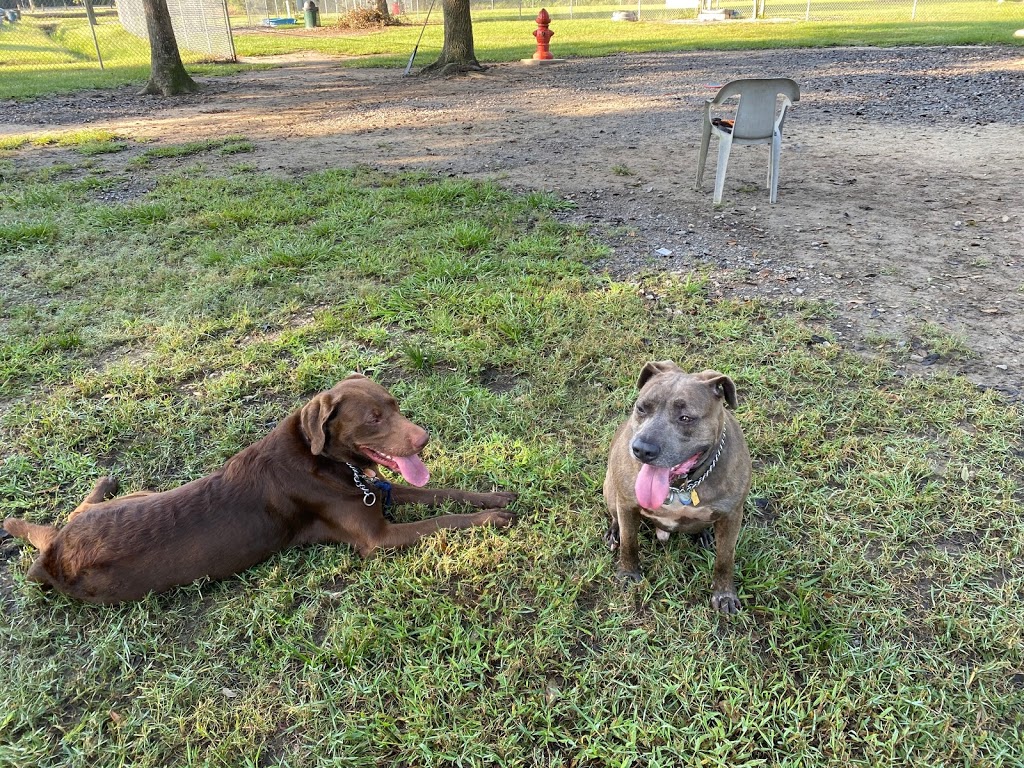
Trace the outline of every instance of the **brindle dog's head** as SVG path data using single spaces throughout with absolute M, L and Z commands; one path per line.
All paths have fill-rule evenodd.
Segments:
M 362 469 L 369 469 L 375 464 L 380 464 L 400 473 L 409 483 L 422 486 L 429 478 L 429 472 L 417 456 L 428 443 L 428 432 L 402 415 L 396 400 L 386 389 L 360 374 L 352 374 L 329 390 L 314 397 L 300 412 L 301 428 L 313 454 L 352 464 Z
M 687 374 L 671 360 L 646 363 L 637 381 L 640 392 L 632 413 L 633 428 L 630 449 L 633 456 L 644 465 L 669 469 L 672 476 L 685 475 L 715 451 L 721 439 L 725 419 L 724 410 L 726 405 L 735 408 L 737 404 L 735 385 L 729 377 L 714 370 L 706 370 L 696 374 Z

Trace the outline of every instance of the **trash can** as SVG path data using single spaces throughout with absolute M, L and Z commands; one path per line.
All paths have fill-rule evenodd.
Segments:
M 320 26 L 318 8 L 314 0 L 306 0 L 303 6 L 305 22 L 305 29 L 311 29 Z

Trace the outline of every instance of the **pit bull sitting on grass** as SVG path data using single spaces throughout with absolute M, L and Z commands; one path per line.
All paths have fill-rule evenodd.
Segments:
M 607 541 L 619 551 L 618 574 L 630 580 L 642 579 L 638 551 L 638 527 L 642 518 L 656 528 L 658 539 L 665 542 L 673 532 L 690 534 L 700 545 L 709 546 L 712 541 L 709 529 L 713 528 L 716 554 L 712 584 L 712 606 L 723 613 L 737 614 L 741 606 L 734 583 L 735 549 L 751 479 L 751 460 L 740 426 L 728 409 L 737 407 L 736 387 L 730 377 L 713 370 L 688 375 L 672 361 L 647 362 L 638 379 L 639 395 L 630 417 L 617 430 L 611 447 L 603 490 L 610 518 Z

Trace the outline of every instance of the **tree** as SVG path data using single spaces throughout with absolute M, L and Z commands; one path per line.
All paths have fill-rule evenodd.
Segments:
M 481 71 L 485 69 L 477 60 L 475 56 L 470 8 L 470 0 L 441 0 L 444 22 L 443 46 L 438 59 L 423 69 L 421 73 L 437 73 L 445 75 L 470 71 Z
M 390 21 L 392 17 L 391 16 L 388 5 L 388 0 L 376 0 L 376 10 L 386 22 Z
M 143 4 L 151 50 L 151 77 L 142 94 L 157 94 L 168 96 L 198 91 L 198 85 L 193 81 L 184 68 L 175 37 L 166 0 L 143 0 Z

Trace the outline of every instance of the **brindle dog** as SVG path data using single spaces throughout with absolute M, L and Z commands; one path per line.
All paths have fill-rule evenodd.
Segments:
M 734 583 L 735 549 L 751 479 L 751 459 L 740 426 L 728 409 L 737 407 L 736 387 L 730 377 L 713 370 L 688 375 L 672 361 L 647 362 L 638 379 L 639 396 L 629 418 L 619 428 L 612 442 L 603 490 L 610 518 L 607 538 L 611 546 L 619 549 L 618 573 L 623 577 L 635 581 L 642 579 L 638 553 L 638 529 L 641 518 L 655 526 L 659 540 L 666 541 L 673 532 L 692 534 L 700 544 L 711 545 L 709 529 L 713 527 L 716 553 L 712 586 L 712 606 L 723 613 L 738 613 L 741 604 Z

